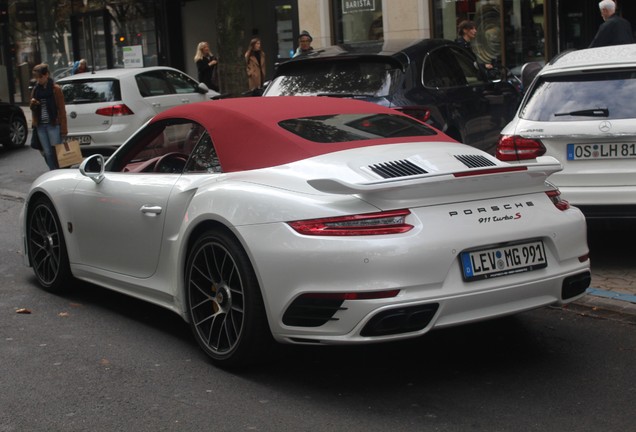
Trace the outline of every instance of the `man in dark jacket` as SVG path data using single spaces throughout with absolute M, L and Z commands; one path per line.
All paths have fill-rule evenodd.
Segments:
M 616 3 L 612 0 L 604 0 L 599 3 L 600 12 L 604 20 L 599 28 L 597 33 L 590 45 L 589 48 L 614 45 L 629 44 L 634 43 L 634 39 L 631 24 L 625 19 L 615 14 L 616 10 Z

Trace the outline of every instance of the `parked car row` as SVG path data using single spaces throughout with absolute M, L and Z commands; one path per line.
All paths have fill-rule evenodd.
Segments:
M 478 66 L 472 53 L 451 41 L 428 39 L 424 40 L 395 40 L 330 46 L 280 64 L 273 79 L 264 91 L 263 96 L 323 96 L 361 99 L 398 110 L 435 127 L 457 141 L 479 148 L 505 161 L 514 162 L 533 160 L 542 155 L 552 155 L 562 162 L 564 170 L 550 178 L 571 202 L 581 208 L 589 219 L 636 218 L 636 131 L 632 126 L 636 113 L 636 108 L 630 98 L 636 82 L 636 47 L 632 45 L 599 48 L 563 53 L 545 66 L 536 64 L 523 69 L 538 75 L 533 84 L 524 83 L 525 97 L 507 80 L 490 78 Z M 66 77 L 59 80 L 65 96 L 70 137 L 78 138 L 87 153 L 115 149 L 155 115 L 173 106 L 215 98 L 220 96 L 180 71 L 165 66 L 137 69 L 115 69 Z M 0 106 L 0 141 L 6 148 L 24 145 L 28 131 L 22 110 L 3 102 Z

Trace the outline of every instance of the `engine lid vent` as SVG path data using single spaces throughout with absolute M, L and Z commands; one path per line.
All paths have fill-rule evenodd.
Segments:
M 492 166 L 496 166 L 496 164 L 484 156 L 480 155 L 455 155 L 456 160 L 457 159 L 469 168 L 488 167 Z
M 417 175 L 426 174 L 427 171 L 407 160 L 400 160 L 398 161 L 394 161 L 371 165 L 368 166 L 370 170 L 384 178 L 393 178 Z

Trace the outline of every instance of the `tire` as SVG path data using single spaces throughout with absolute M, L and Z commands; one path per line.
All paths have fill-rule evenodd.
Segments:
M 187 307 L 191 329 L 199 345 L 215 364 L 224 367 L 238 367 L 243 366 L 261 358 L 267 346 L 272 340 L 267 321 L 259 285 L 248 257 L 239 242 L 231 235 L 223 231 L 211 230 L 202 234 L 189 252 L 185 274 Z
M 23 146 L 26 142 L 28 133 L 27 128 L 27 124 L 23 119 L 18 116 L 14 116 L 11 120 L 10 125 L 10 141 L 9 145 L 11 148 L 15 148 Z
M 61 224 L 52 203 L 47 198 L 37 198 L 29 208 L 27 223 L 27 239 L 29 260 L 39 283 L 45 290 L 55 293 L 67 292 L 72 286 L 73 279 L 70 268 L 67 250 Z

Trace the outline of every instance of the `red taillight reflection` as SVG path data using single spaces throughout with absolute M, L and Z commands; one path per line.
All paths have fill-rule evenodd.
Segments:
M 411 230 L 413 226 L 405 222 L 406 217 L 411 213 L 408 209 L 399 210 L 348 216 L 296 221 L 288 223 L 294 230 L 301 234 L 307 235 L 324 236 L 346 236 L 379 235 L 404 233 Z
M 396 297 L 400 291 L 399 289 L 370 292 L 357 292 L 325 293 L 306 293 L 301 295 L 301 298 L 321 299 L 340 300 L 361 300 L 380 299 Z
M 96 114 L 104 116 L 119 116 L 132 115 L 134 114 L 132 110 L 124 104 L 119 104 L 97 109 Z
M 396 107 L 395 109 L 422 122 L 426 122 L 430 119 L 431 115 L 430 110 L 424 107 L 412 106 L 405 107 Z
M 502 135 L 499 140 L 496 151 L 496 156 L 499 160 L 506 161 L 514 161 L 530 159 L 534 159 L 545 154 L 546 150 L 541 141 L 532 139 L 525 138 L 518 136 Z
M 568 201 L 561 197 L 560 191 L 558 190 L 549 190 L 551 191 L 546 191 L 546 195 L 548 196 L 555 206 L 558 209 L 562 211 L 566 210 L 570 208 L 570 205 Z
M 478 176 L 481 175 L 496 174 L 512 172 L 526 171 L 528 167 L 524 166 L 511 166 L 507 167 L 503 167 L 484 169 L 467 171 L 455 173 L 452 175 L 459 178 L 462 177 Z

